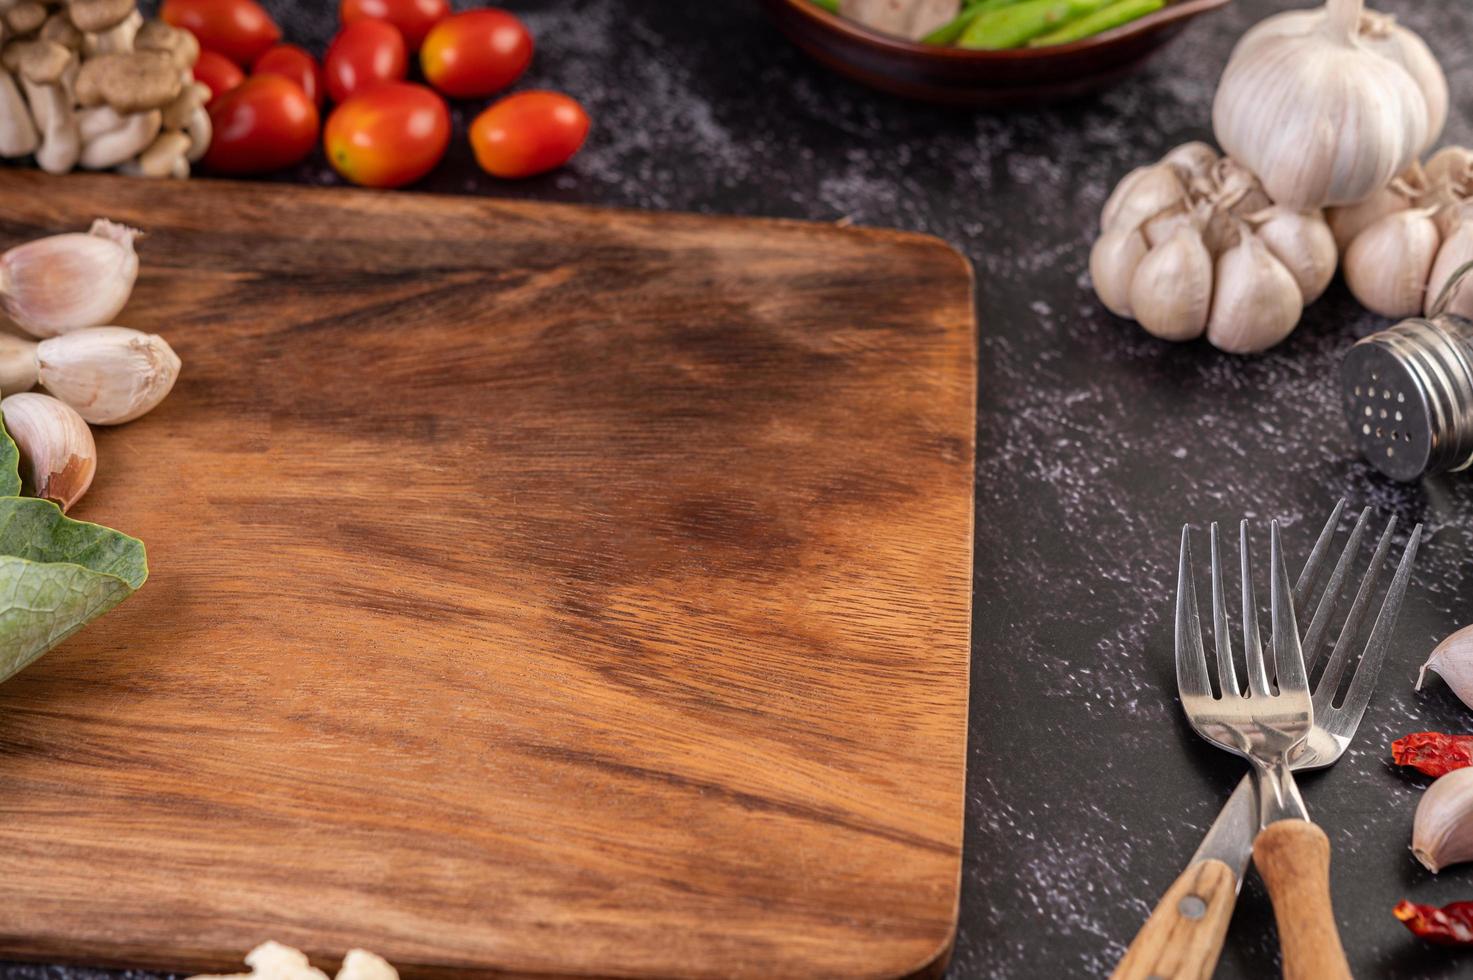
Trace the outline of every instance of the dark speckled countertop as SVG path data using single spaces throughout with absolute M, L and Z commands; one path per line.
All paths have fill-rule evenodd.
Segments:
M 1385 324 L 1357 307 L 1337 282 L 1286 343 L 1263 358 L 1230 358 L 1202 345 L 1166 346 L 1104 312 L 1087 288 L 1087 252 L 1103 198 L 1121 175 L 1185 139 L 1209 137 L 1210 96 L 1236 36 L 1280 4 L 1243 0 L 1194 24 L 1140 75 L 1092 99 L 1054 108 L 995 114 L 914 106 L 832 77 L 785 44 L 751 2 L 509 2 L 528 19 L 540 45 L 529 83 L 568 90 L 589 106 L 596 126 L 589 146 L 569 170 L 520 184 L 497 183 L 477 171 L 461 141 L 424 189 L 649 208 L 835 220 L 929 232 L 950 241 L 976 263 L 982 364 L 978 428 L 975 634 L 965 867 L 956 951 L 949 975 L 955 978 L 1104 976 L 1186 860 L 1242 767 L 1190 735 L 1175 704 L 1169 625 L 1178 529 L 1184 521 L 1274 516 L 1287 522 L 1286 544 L 1301 557 L 1337 496 L 1426 524 L 1428 535 L 1383 682 L 1354 747 L 1333 771 L 1303 779 L 1306 800 L 1334 842 L 1334 900 L 1354 968 L 1360 977 L 1449 977 L 1473 973 L 1473 956 L 1419 946 L 1389 914 L 1399 897 L 1435 903 L 1473 898 L 1473 870 L 1454 869 L 1433 880 L 1407 850 L 1413 809 L 1426 780 L 1402 776 L 1388 765 L 1388 743 L 1408 730 L 1470 730 L 1473 717 L 1441 686 L 1413 694 L 1417 665 L 1439 637 L 1473 620 L 1473 476 L 1440 478 L 1413 487 L 1390 484 L 1357 459 L 1338 405 L 1336 362 L 1349 343 Z M 1473 8 L 1461 0 L 1382 0 L 1428 40 L 1447 70 L 1455 98 L 1446 140 L 1473 141 L 1473 49 Z M 1248 881 L 1218 977 L 1259 978 L 1277 974 L 1271 912 L 1261 885 Z M 321 50 L 336 21 L 331 3 L 268 2 L 293 39 Z M 0 966 L 2 980 L 107 976 L 87 970 Z M 334 182 L 319 160 L 285 179 Z

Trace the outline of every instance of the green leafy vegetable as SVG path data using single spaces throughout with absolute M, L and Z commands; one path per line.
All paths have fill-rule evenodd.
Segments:
M 4 681 L 100 615 L 107 612 L 140 588 L 148 576 L 144 545 L 140 541 L 116 531 L 65 517 L 55 503 L 19 496 L 18 450 L 0 423 L 0 681 Z

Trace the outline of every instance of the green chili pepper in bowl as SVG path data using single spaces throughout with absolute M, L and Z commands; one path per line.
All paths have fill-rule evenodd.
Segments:
M 1055 30 L 1031 39 L 1028 43 L 1028 47 L 1044 47 L 1069 43 L 1087 38 L 1130 22 L 1161 9 L 1165 6 L 1165 0 L 1116 0 L 1102 9 L 1070 22 Z

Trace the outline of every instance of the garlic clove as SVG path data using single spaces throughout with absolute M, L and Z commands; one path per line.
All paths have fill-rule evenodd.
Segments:
M 1181 227 L 1195 227 L 1193 216 L 1183 208 L 1175 208 L 1161 213 L 1144 223 L 1140 229 L 1149 246 L 1153 248 L 1170 239 Z
M 1357 236 L 1368 227 L 1387 215 L 1410 208 L 1414 203 L 1392 185 L 1377 191 L 1363 201 L 1356 204 L 1330 209 L 1326 214 L 1338 252 L 1343 255 Z
M 37 344 L 33 341 L 0 332 L 0 396 L 26 391 L 35 386 L 38 380 Z
M 1473 708 L 1473 626 L 1467 626 L 1451 634 L 1436 646 L 1420 670 L 1414 690 L 1421 691 L 1429 671 L 1441 677 L 1464 704 Z
M 1216 195 L 1219 208 L 1237 215 L 1251 214 L 1269 207 L 1273 204 L 1258 178 L 1250 171 L 1237 161 L 1225 156 L 1214 167 L 1214 178 L 1218 188 Z
M 1398 318 L 1413 316 L 1422 310 L 1428 277 L 1441 244 L 1441 235 L 1429 209 L 1415 209 L 1391 214 L 1377 221 L 1355 238 L 1346 253 L 1343 267 L 1347 284 L 1356 298 L 1369 309 L 1384 316 Z
M 88 232 L 56 235 L 17 246 L 0 255 L 0 308 L 28 333 L 42 338 L 110 322 L 128 301 L 138 273 L 138 258 L 132 243 L 138 231 L 99 218 Z
M 1195 179 L 1209 176 L 1220 155 L 1207 143 L 1200 141 L 1193 141 L 1176 146 L 1162 158 L 1161 163 L 1172 167 L 1183 182 L 1189 184 Z
M 1135 229 L 1161 212 L 1185 202 L 1187 197 L 1186 188 L 1171 166 L 1159 163 L 1133 171 L 1123 179 L 1106 203 L 1101 216 L 1102 232 L 1118 228 L 1130 230 Z
M 101 425 L 121 424 L 137 418 L 156 407 L 170 393 L 180 370 L 181 360 L 161 337 L 122 327 L 108 326 L 80 330 L 42 341 L 36 351 L 39 379 L 48 392 L 74 408 L 88 422 Z
M 1463 768 L 1448 773 L 1435 780 L 1422 796 L 1415 813 L 1411 847 L 1416 859 L 1434 874 L 1454 864 L 1473 860 L 1473 768 Z
M 1213 261 L 1194 226 L 1186 225 L 1178 228 L 1170 238 L 1151 250 L 1140 263 L 1132 282 L 1130 302 L 1135 318 L 1148 333 L 1165 340 L 1186 341 L 1200 336 L 1205 330 L 1212 297 Z
M 1131 318 L 1133 314 L 1130 304 L 1131 285 L 1138 266 L 1147 253 L 1147 245 L 1144 235 L 1135 228 L 1116 227 L 1101 235 L 1090 252 L 1090 274 L 1097 294 L 1104 305 L 1117 316 Z
M 1411 164 L 1432 139 L 1435 108 L 1407 67 L 1364 44 L 1359 37 L 1362 0 L 1331 0 L 1325 9 L 1287 19 L 1285 14 L 1249 32 L 1237 45 L 1221 78 L 1213 104 L 1213 129 L 1223 150 L 1258 175 L 1270 197 L 1280 205 L 1300 210 L 1362 201 Z
M 1300 212 L 1275 207 L 1266 212 L 1266 217 L 1256 224 L 1255 232 L 1263 243 L 1293 276 L 1301 292 L 1303 305 L 1307 306 L 1322 295 L 1334 276 L 1338 259 L 1333 233 L 1319 212 Z
M 86 493 L 93 480 L 96 468 L 96 447 L 89 427 L 77 412 L 57 399 L 43 394 L 30 392 L 11 395 L 0 401 L 0 412 L 6 428 L 20 450 L 23 493 L 53 501 L 65 512 Z
M 1440 298 L 1445 287 L 1451 278 L 1462 266 L 1473 261 L 1473 216 L 1464 216 L 1444 239 L 1428 278 L 1423 311 L 1425 315 L 1430 315 L 1431 308 Z M 1473 319 L 1473 281 L 1463 279 L 1451 296 L 1445 311 Z
M 1229 353 L 1256 353 L 1276 345 L 1292 332 L 1302 313 L 1302 299 L 1299 287 L 1290 273 L 1256 236 L 1240 228 L 1239 241 L 1217 258 L 1215 287 L 1206 330 L 1208 342 Z

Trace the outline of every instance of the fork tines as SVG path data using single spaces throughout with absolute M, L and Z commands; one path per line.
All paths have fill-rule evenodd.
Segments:
M 1247 520 L 1240 523 L 1242 634 L 1249 696 L 1272 696 L 1275 681 L 1281 689 L 1300 689 L 1314 679 L 1313 704 L 1316 723 L 1332 729 L 1353 729 L 1364 712 L 1386 656 L 1422 533 L 1420 523 L 1412 530 L 1364 645 L 1357 643 L 1378 593 L 1397 526 L 1395 517 L 1388 522 L 1360 578 L 1358 588 L 1322 671 L 1316 676 L 1322 650 L 1366 536 L 1371 510 L 1368 506 L 1358 516 L 1343 549 L 1335 561 L 1300 643 L 1294 613 L 1307 611 L 1328 565 L 1345 502 L 1341 499 L 1332 512 L 1292 590 L 1288 586 L 1278 522 L 1271 523 L 1271 620 L 1273 632 L 1274 676 L 1264 658 L 1251 570 L 1251 553 Z M 1177 671 L 1181 691 L 1211 695 L 1191 568 L 1190 525 L 1183 528 L 1177 602 Z M 1217 523 L 1209 531 L 1214 646 L 1220 696 L 1243 696 L 1233 658 L 1222 576 L 1222 558 Z M 1342 701 L 1335 703 L 1349 670 L 1351 679 Z

